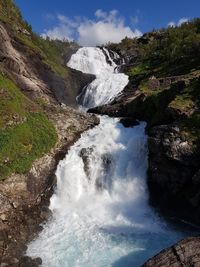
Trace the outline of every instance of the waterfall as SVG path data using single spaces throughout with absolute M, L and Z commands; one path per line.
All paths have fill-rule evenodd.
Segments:
M 47 222 L 38 238 L 28 245 L 27 255 L 34 257 L 41 257 L 44 267 L 118 267 L 130 266 L 139 267 L 144 261 L 162 248 L 171 244 L 183 235 L 171 229 L 160 219 L 148 205 L 148 194 L 146 188 L 147 154 L 147 137 L 145 133 L 145 122 L 132 128 L 124 128 L 117 118 L 111 118 L 103 116 L 99 125 L 82 134 L 81 138 L 71 147 L 66 156 L 59 164 L 56 172 L 57 180 L 57 188 L 51 199 L 50 209 L 52 210 L 52 218 Z M 126 75 L 115 74 L 113 70 L 116 66 L 114 62 L 107 63 L 105 55 L 100 48 L 81 48 L 72 57 L 68 65 L 84 72 L 97 75 L 97 79 L 89 85 L 85 92 L 85 102 L 87 106 L 107 103 L 123 89 L 121 84 L 126 85 L 128 81 Z
M 73 55 L 68 63 L 68 66 L 77 70 L 81 71 L 84 73 L 96 74 L 96 79 L 85 88 L 84 92 L 84 96 L 81 104 L 85 107 L 89 108 L 107 103 L 113 100 L 125 87 L 128 83 L 129 80 L 127 75 L 120 73 L 115 72 L 117 66 L 110 56 L 110 55 L 107 49 L 103 48 L 103 52 L 101 48 L 85 47 L 79 49 L 77 53 Z M 109 61 L 109 64 L 106 60 L 105 53 Z

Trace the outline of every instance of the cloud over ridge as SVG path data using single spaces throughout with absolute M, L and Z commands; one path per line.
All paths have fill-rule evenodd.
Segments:
M 188 18 L 182 17 L 184 18 L 180 18 L 177 23 L 173 21 L 169 22 L 168 25 L 169 27 L 173 27 L 180 26 L 184 23 L 188 22 L 189 20 L 189 18 Z
M 132 38 L 140 36 L 141 32 L 137 29 L 133 30 L 128 26 L 126 26 L 123 18 L 119 16 L 118 10 L 112 10 L 109 12 L 105 12 L 101 9 L 97 9 L 94 15 L 94 19 L 90 19 L 81 17 L 75 17 L 74 19 L 70 19 L 70 18 L 60 14 L 57 17 L 58 24 L 51 29 L 45 30 L 42 36 L 45 37 L 49 37 L 52 39 L 67 39 L 71 41 L 75 39 L 77 41 L 84 46 L 92 46 L 101 45 L 110 42 L 120 42 L 123 38 L 128 37 Z

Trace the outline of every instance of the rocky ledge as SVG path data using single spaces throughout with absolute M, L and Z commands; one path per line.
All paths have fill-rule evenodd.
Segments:
M 30 171 L 26 174 L 14 174 L 4 181 L 0 182 L 0 267 L 38 266 L 41 262 L 41 259 L 30 260 L 32 259 L 22 256 L 26 249 L 26 244 L 34 238 L 42 228 L 40 224 L 50 216 L 49 205 L 49 200 L 53 192 L 54 187 L 56 183 L 55 171 L 59 160 L 63 159 L 69 147 L 79 138 L 81 133 L 98 124 L 99 120 L 96 116 L 84 114 L 71 108 L 52 105 L 46 110 L 56 129 L 58 137 L 58 140 L 56 145 L 50 152 L 34 162 Z

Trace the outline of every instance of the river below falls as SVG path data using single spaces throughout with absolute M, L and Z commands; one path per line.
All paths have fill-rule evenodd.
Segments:
M 148 204 L 148 193 L 146 183 L 148 163 L 147 137 L 145 133 L 145 122 L 131 128 L 125 128 L 117 118 L 110 118 L 106 116 L 101 116 L 99 125 L 82 134 L 80 139 L 71 147 L 66 156 L 59 164 L 56 171 L 57 185 L 55 192 L 51 199 L 50 208 L 52 212 L 52 216 L 46 224 L 37 239 L 31 242 L 28 247 L 27 255 L 33 257 L 42 257 L 43 267 L 139 267 L 150 257 L 184 237 L 190 235 L 188 231 L 170 225 L 162 219 L 155 212 Z M 100 48 L 82 48 L 70 59 L 69 66 L 87 73 L 94 73 L 97 77 L 85 90 L 85 96 L 82 101 L 85 108 L 109 102 L 122 91 L 128 82 L 128 76 L 114 72 L 116 66 L 114 62 L 110 65 L 106 61 L 105 55 Z

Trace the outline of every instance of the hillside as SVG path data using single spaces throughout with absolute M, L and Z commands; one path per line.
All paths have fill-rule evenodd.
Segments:
M 24 244 L 33 238 L 40 229 L 39 225 L 49 216 L 49 200 L 53 192 L 53 187 L 55 183 L 55 170 L 59 160 L 63 158 L 70 145 L 77 140 L 82 132 L 98 124 L 98 120 L 93 116 L 85 115 L 70 107 L 76 107 L 76 97 L 82 88 L 94 79 L 94 75 L 86 75 L 67 67 L 66 64 L 72 53 L 78 49 L 78 44 L 62 41 L 45 40 L 33 32 L 30 25 L 24 21 L 19 10 L 14 4 L 12 0 L 0 0 L 0 120 L 0 266 L 28 266 L 27 263 L 20 263 L 25 248 Z
M 147 122 L 147 131 L 149 135 L 149 159 L 148 182 L 150 193 L 150 203 L 163 210 L 168 214 L 175 215 L 194 222 L 200 224 L 200 200 L 199 196 L 200 184 L 199 170 L 200 156 L 200 42 L 200 19 L 194 19 L 193 21 L 183 24 L 179 27 L 173 27 L 148 33 L 137 39 L 125 39 L 119 44 L 109 44 L 108 48 L 117 52 L 124 58 L 126 63 L 120 69 L 129 75 L 130 81 L 121 96 L 114 100 L 111 104 L 91 109 L 90 112 L 105 114 L 112 116 L 123 117 L 128 117 L 127 121 L 142 120 Z
M 3 179 L 14 171 L 23 172 L 27 171 L 33 161 L 54 146 L 56 141 L 56 134 L 52 124 L 45 114 L 45 109 L 48 109 L 48 105 L 62 103 L 75 105 L 78 92 L 94 77 L 83 75 L 82 73 L 74 71 L 66 67 L 66 58 L 79 47 L 74 43 L 58 41 L 44 40 L 38 35 L 32 32 L 31 26 L 23 20 L 19 10 L 11 0 L 8 1 L 0 0 L 0 35 L 2 41 L 0 45 L 0 79 L 1 97 L 0 101 L 1 105 L 0 110 L 0 138 L 2 146 L 0 155 L 1 169 L 0 179 Z M 38 135 L 32 133 L 37 127 Z M 9 144 L 6 140 L 9 139 Z

